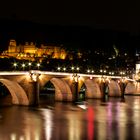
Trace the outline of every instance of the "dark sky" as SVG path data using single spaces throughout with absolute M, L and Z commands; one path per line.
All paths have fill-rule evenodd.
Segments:
M 76 0 L 72 1 L 68 0 L 63 1 L 57 0 L 56 1 L 52 0 L 23 0 L 25 1 L 19 0 L 13 0 L 7 1 L 9 0 L 5 0 L 1 2 L 0 7 L 0 17 L 12 18 L 23 19 L 40 22 L 43 23 L 51 24 L 68 25 L 84 25 L 96 28 L 103 28 L 121 30 L 126 30 L 132 32 L 139 32 L 140 30 L 140 2 L 136 1 L 130 1 L 132 2 L 121 0 L 122 1 L 115 0 L 109 1 L 101 0 L 103 1 L 97 0 L 94 3 L 94 0 L 88 1 L 89 0 L 82 1 Z
M 140 43 L 140 4 L 139 0 L 134 0 L 130 2 L 125 0 L 111 0 L 109 1 L 105 0 L 99 1 L 101 0 L 87 0 L 83 1 L 75 0 L 67 0 L 63 1 L 57 0 L 23 0 L 25 1 L 19 0 L 5 0 L 0 3 L 0 19 L 4 18 L 9 19 L 26 20 L 51 25 L 72 26 L 70 25 L 79 26 L 84 26 L 89 27 L 95 29 L 105 29 L 105 30 L 109 29 L 117 31 L 124 31 L 129 32 L 129 35 L 124 33 L 125 34 L 110 34 L 107 36 L 103 33 L 101 36 L 101 32 L 97 32 L 92 35 L 87 36 L 88 32 L 83 29 L 83 30 L 78 33 L 78 30 L 72 32 L 70 28 L 62 34 L 61 35 L 61 31 L 58 33 L 57 31 L 52 33 L 50 32 L 47 33 L 53 34 L 52 39 L 55 35 L 59 36 L 59 41 L 62 35 L 62 42 L 70 38 L 75 44 L 79 41 L 80 42 L 79 46 L 83 45 L 83 47 L 87 47 L 87 42 L 91 42 L 88 44 L 95 47 L 96 45 L 105 47 L 109 44 L 111 47 L 114 42 L 119 46 L 127 48 L 127 47 L 131 47 L 135 46 L 139 47 Z M 71 34 L 65 36 L 65 34 L 68 30 Z M 129 36 L 133 36 L 130 41 Z M 42 37 L 42 35 L 39 36 Z

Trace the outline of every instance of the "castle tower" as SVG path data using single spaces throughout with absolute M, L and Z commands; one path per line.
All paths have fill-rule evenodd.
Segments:
M 9 43 L 8 49 L 8 53 L 15 53 L 17 48 L 16 45 L 16 41 L 12 39 L 11 39 Z

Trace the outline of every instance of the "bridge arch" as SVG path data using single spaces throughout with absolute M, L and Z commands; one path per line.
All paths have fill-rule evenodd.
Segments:
M 92 79 L 88 79 L 84 81 L 84 83 L 86 87 L 86 98 L 101 98 L 102 96 L 102 95 L 99 84 L 93 80 Z
M 72 101 L 73 96 L 72 98 L 72 92 L 70 88 L 70 87 L 66 81 L 60 78 L 51 78 L 49 81 L 54 85 L 55 89 L 55 100 L 58 101 Z
M 137 92 L 136 89 L 136 85 L 132 82 L 128 82 L 126 85 L 125 89 L 125 93 L 128 94 L 133 94 Z
M 17 82 L 8 80 L 6 79 L 0 79 L 0 81 L 9 91 L 12 97 L 12 104 L 25 105 L 29 105 L 29 101 L 25 92 L 23 89 Z
M 108 92 L 109 96 L 117 97 L 121 96 L 121 90 L 119 85 L 117 81 L 113 80 L 112 80 L 108 83 L 109 93 Z

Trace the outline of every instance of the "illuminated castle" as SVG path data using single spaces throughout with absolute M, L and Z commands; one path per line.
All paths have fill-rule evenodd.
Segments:
M 22 59 L 34 61 L 37 57 L 40 61 L 43 59 L 49 57 L 49 58 L 60 59 L 65 59 L 67 54 L 65 50 L 66 49 L 64 49 L 60 46 L 46 46 L 42 44 L 41 45 L 39 48 L 35 46 L 37 45 L 32 42 L 29 43 L 27 42 L 26 41 L 24 45 L 17 45 L 16 41 L 14 40 L 10 40 L 8 48 L 8 50 L 3 52 L 2 55 L 5 56 L 14 57 L 18 59 Z

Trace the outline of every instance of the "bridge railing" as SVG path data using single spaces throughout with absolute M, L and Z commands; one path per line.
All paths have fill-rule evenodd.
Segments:
M 33 73 L 36 74 L 43 74 L 52 75 L 67 76 L 72 76 L 73 74 L 73 72 L 65 72 L 55 71 L 57 72 L 48 71 L 32 70 L 28 71 L 4 71 L 0 72 L 0 75 L 26 75 L 26 74 L 28 75 Z M 104 78 L 102 77 L 106 78 L 104 77 L 108 78 L 112 78 L 116 79 L 115 78 L 119 79 L 124 78 L 130 81 L 136 81 L 135 79 L 131 78 L 130 77 L 123 74 L 122 76 L 122 74 L 118 75 L 120 74 L 117 75 L 105 73 L 104 74 L 88 73 L 77 73 L 79 76 L 84 77 L 100 77 Z

